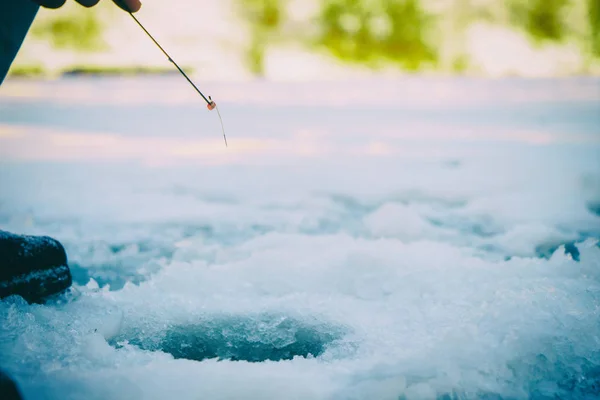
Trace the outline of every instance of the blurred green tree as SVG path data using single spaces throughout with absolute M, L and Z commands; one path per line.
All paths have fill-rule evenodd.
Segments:
M 239 12 L 249 25 L 251 34 L 250 43 L 247 53 L 247 61 L 251 72 L 257 75 L 264 75 L 264 54 L 270 38 L 281 26 L 285 15 L 285 6 L 282 0 L 238 0 Z
M 588 17 L 590 26 L 591 36 L 591 45 L 593 54 L 600 57 L 600 0 L 588 0 Z
M 563 16 L 563 10 L 570 0 L 514 0 L 509 4 L 510 19 L 513 25 L 524 30 L 533 37 L 538 40 L 545 41 L 549 40 L 554 41 L 562 40 L 567 32 L 566 25 Z
M 103 27 L 99 19 L 95 13 L 88 12 L 76 15 L 64 14 L 60 14 L 54 17 L 44 20 L 36 21 L 31 28 L 31 32 L 33 36 L 41 39 L 49 40 L 56 49 L 72 49 L 80 51 L 95 51 L 103 49 L 105 46 L 102 36 Z
M 437 59 L 437 50 L 426 41 L 426 33 L 432 18 L 422 9 L 418 0 L 323 0 L 319 21 L 322 31 L 316 42 L 343 60 L 360 63 L 373 64 L 380 60 L 389 60 L 399 63 L 407 70 L 418 70 L 425 63 L 435 63 Z

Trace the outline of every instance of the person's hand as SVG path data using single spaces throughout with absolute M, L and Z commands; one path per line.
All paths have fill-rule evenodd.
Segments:
M 141 4 L 140 0 L 112 0 L 115 4 L 125 11 L 130 12 L 137 12 L 141 8 Z M 65 4 L 66 0 L 32 0 L 36 3 L 43 7 L 48 8 L 55 9 L 59 8 Z M 80 4 L 86 7 L 91 7 L 97 4 L 100 0 L 75 0 Z

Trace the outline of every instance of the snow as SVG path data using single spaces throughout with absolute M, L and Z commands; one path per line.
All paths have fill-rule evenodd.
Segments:
M 109 79 L 30 84 L 46 94 L 49 84 L 98 91 L 93 104 L 63 97 L 59 104 L 7 96 L 0 99 L 0 132 L 17 128 L 23 135 L 0 135 L 0 152 L 7 156 L 0 166 L 0 229 L 55 237 L 65 245 L 76 284 L 68 293 L 44 305 L 29 305 L 15 296 L 0 302 L 0 367 L 16 379 L 27 399 L 381 399 L 429 399 L 444 396 L 522 398 L 588 398 L 598 391 L 600 287 L 600 217 L 591 205 L 600 203 L 599 180 L 600 121 L 594 111 L 599 96 L 566 104 L 561 97 L 539 98 L 557 85 L 578 87 L 580 81 L 523 81 L 509 84 L 528 87 L 531 96 L 500 97 L 495 104 L 467 104 L 466 98 L 484 85 L 506 89 L 507 83 L 463 82 L 463 99 L 434 101 L 408 113 L 405 101 L 389 100 L 384 111 L 376 107 L 361 110 L 335 102 L 310 108 L 276 101 L 257 107 L 236 96 L 220 103 L 231 147 L 243 139 L 270 146 L 237 149 L 234 157 L 216 144 L 202 156 L 182 158 L 159 149 L 187 139 L 196 146 L 219 142 L 220 126 L 193 104 L 112 104 L 101 93 L 115 83 Z M 165 81 L 147 82 L 146 96 L 159 102 Z M 303 90 L 314 93 L 331 89 L 328 84 L 306 83 Z M 138 81 L 120 80 L 121 90 L 138 91 Z M 111 146 L 85 139 L 110 133 Z M 537 132 L 548 140 L 534 140 L 517 132 Z M 65 132 L 77 139 L 69 143 L 54 139 Z M 387 90 L 386 82 L 373 83 L 372 93 Z M 265 83 L 264 93 L 276 93 L 278 86 Z M 390 151 L 372 153 L 372 142 Z M 565 249 L 574 243 L 578 257 Z M 342 97 L 344 86 L 334 86 Z

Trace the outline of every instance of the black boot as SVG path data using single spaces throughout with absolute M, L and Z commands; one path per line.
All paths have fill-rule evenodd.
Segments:
M 0 299 L 12 295 L 19 295 L 29 302 L 40 302 L 47 296 L 61 292 L 68 288 L 72 283 L 72 277 L 68 266 L 66 253 L 61 243 L 49 237 L 43 236 L 33 236 L 17 235 L 0 230 Z
M 0 395 L 2 399 L 7 400 L 22 400 L 22 397 L 16 384 L 12 379 L 1 370 L 0 371 Z

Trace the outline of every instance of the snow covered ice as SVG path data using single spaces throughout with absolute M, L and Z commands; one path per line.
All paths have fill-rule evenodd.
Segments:
M 75 283 L 73 289 L 43 305 L 28 305 L 16 296 L 0 302 L 0 367 L 14 377 L 27 399 L 455 399 L 592 399 L 600 393 L 600 119 L 600 82 L 596 79 L 552 81 L 505 81 L 415 80 L 360 83 L 374 98 L 372 105 L 356 104 L 356 90 L 345 83 L 301 84 L 215 84 L 207 89 L 220 104 L 230 145 L 225 150 L 217 117 L 206 112 L 178 78 L 141 80 L 83 79 L 41 83 L 12 81 L 0 101 L 0 228 L 26 234 L 50 235 L 65 244 Z M 259 89 L 263 94 L 256 105 L 247 93 Z M 48 103 L 57 91 L 75 94 Z

